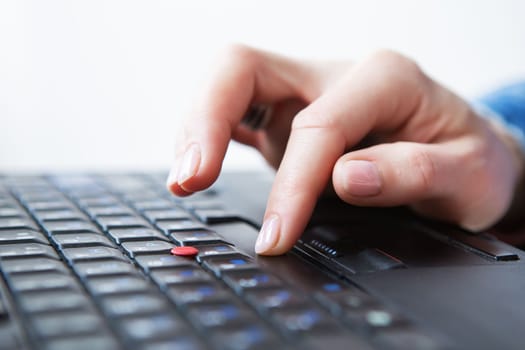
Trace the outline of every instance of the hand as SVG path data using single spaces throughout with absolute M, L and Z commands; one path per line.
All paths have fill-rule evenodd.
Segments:
M 217 179 L 229 140 L 233 139 L 257 148 L 271 165 L 278 169 L 268 201 L 263 225 L 256 246 L 257 253 L 269 255 L 282 254 L 292 247 L 305 228 L 318 198 L 331 181 L 337 195 L 346 202 L 361 206 L 392 206 L 409 204 L 416 212 L 430 217 L 447 220 L 473 230 L 485 228 L 497 222 L 507 211 L 513 199 L 513 194 L 522 173 L 523 161 L 513 139 L 500 127 L 478 117 L 466 102 L 425 75 L 413 61 L 397 53 L 386 51 L 377 52 L 361 62 L 330 62 L 324 63 L 295 60 L 237 45 L 224 56 L 196 108 L 190 116 L 177 146 L 176 159 L 168 180 L 168 186 L 175 195 L 184 196 L 208 187 Z M 240 122 L 251 104 L 264 104 L 273 106 L 272 118 L 264 130 L 251 130 Z M 366 138 L 368 147 L 357 149 L 356 145 Z

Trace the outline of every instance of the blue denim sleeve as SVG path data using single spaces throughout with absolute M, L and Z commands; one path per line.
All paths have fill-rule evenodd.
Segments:
M 481 115 L 490 119 L 495 119 L 502 123 L 509 131 L 520 143 L 525 152 L 525 80 L 511 85 L 506 86 L 486 95 L 475 101 L 474 105 Z

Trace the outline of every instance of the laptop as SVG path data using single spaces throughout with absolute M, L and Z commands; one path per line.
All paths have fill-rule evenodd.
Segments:
M 233 349 L 523 349 L 525 321 L 525 253 L 485 233 L 474 235 L 454 226 L 419 218 L 405 208 L 376 209 L 352 207 L 334 198 L 321 198 L 304 234 L 289 253 L 276 257 L 261 257 L 254 253 L 254 246 L 272 180 L 271 173 L 224 173 L 212 188 L 187 198 L 174 198 L 165 189 L 165 174 L 156 173 L 72 174 L 0 174 L 0 349 Z

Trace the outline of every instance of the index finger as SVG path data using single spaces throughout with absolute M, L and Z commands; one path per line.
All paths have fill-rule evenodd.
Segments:
M 224 156 L 233 131 L 238 125 L 251 103 L 270 103 L 292 97 L 313 98 L 315 84 L 309 84 L 313 79 L 313 70 L 305 69 L 304 65 L 290 59 L 241 46 L 234 46 L 223 58 L 214 77 L 201 98 L 197 107 L 185 123 L 184 134 L 177 147 L 175 161 L 168 179 L 168 188 L 177 195 L 185 195 L 205 188 L 215 181 L 219 173 Z
M 391 131 L 400 129 L 417 111 L 421 102 L 421 78 L 399 65 L 390 65 L 391 61 L 399 58 L 386 56 L 386 58 L 372 59 L 365 64 L 349 71 L 339 84 L 327 92 L 298 114 L 294 120 L 287 148 L 274 182 L 269 198 L 264 222 L 256 246 L 256 253 L 271 255 L 281 254 L 290 249 L 302 233 L 308 222 L 319 196 L 327 185 L 336 162 L 346 149 L 355 145 L 372 130 Z

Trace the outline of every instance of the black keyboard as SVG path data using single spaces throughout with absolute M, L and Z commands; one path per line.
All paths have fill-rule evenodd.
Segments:
M 186 199 L 174 198 L 164 189 L 165 176 L 139 175 L 7 176 L 0 178 L 0 266 L 6 286 L 0 304 L 0 324 L 17 320 L 24 326 L 8 336 L 0 332 L 0 348 L 76 349 L 319 349 L 326 347 L 333 349 L 404 349 L 408 348 L 429 349 L 442 348 L 438 341 L 406 317 L 350 283 L 336 278 L 327 278 L 307 290 L 298 288 L 286 278 L 286 272 L 269 268 L 214 229 L 215 224 L 238 222 L 252 229 L 245 234 L 255 235 L 254 224 L 225 208 L 214 188 Z M 336 258 L 338 252 L 318 240 L 312 240 L 309 245 L 328 258 Z M 169 253 L 176 246 L 192 246 L 198 249 L 197 257 L 176 256 Z M 399 262 L 387 259 L 386 268 L 402 268 Z M 364 257 L 382 264 L 386 257 Z

